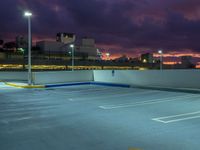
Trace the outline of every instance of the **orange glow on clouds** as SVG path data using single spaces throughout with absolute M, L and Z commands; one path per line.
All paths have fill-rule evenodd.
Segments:
M 193 52 L 189 53 L 183 53 L 185 52 L 181 53 L 182 52 L 178 53 L 171 53 L 163 54 L 163 57 L 177 57 L 188 56 L 197 57 L 195 58 L 200 58 L 200 54 L 198 53 L 191 53 Z M 160 57 L 160 54 L 154 53 L 153 56 L 156 57 Z
M 164 63 L 162 64 L 169 65 L 181 64 L 181 62 L 170 61 L 167 61 L 163 62 Z

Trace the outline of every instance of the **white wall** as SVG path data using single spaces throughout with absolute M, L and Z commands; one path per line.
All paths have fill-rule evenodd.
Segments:
M 76 82 L 95 81 L 113 83 L 119 83 L 140 86 L 160 86 L 164 88 L 165 87 L 180 88 L 200 88 L 200 70 L 161 70 L 163 71 L 157 70 L 136 71 L 128 70 L 115 70 L 114 76 L 112 73 L 112 70 L 96 70 L 92 71 L 90 70 L 86 70 L 84 71 L 62 71 L 40 72 L 34 72 L 33 75 L 33 79 L 35 84 L 50 84 L 59 83 Z M 0 72 L 0 80 L 8 81 L 12 81 L 21 80 L 27 81 L 27 72 L 9 72 L 3 71 L 5 72 Z
M 15 81 L 20 80 L 21 82 L 21 80 L 25 81 L 26 80 L 27 82 L 28 77 L 27 76 L 27 72 L 13 72 L 5 71 L 1 71 L 0 74 L 0 80 L 7 81 L 12 81 L 10 80 L 14 81 L 13 80 Z
M 121 70 L 115 70 L 115 72 L 113 76 L 112 74 L 112 70 L 94 70 L 94 81 L 104 82 L 115 83 L 120 83 L 132 85 L 141 86 L 160 86 L 164 88 L 165 87 L 180 88 L 200 88 L 200 70 L 161 70 L 163 71 L 157 70 L 149 70 L 141 71 Z
M 61 83 L 74 82 L 78 82 L 93 81 L 93 71 L 87 70 L 85 71 L 59 71 L 43 72 L 35 72 L 33 75 L 34 83 L 37 84 L 46 84 Z

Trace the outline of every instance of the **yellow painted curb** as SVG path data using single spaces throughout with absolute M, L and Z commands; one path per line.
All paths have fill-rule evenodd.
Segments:
M 21 88 L 45 88 L 45 86 L 43 85 L 20 85 L 12 83 L 6 82 L 4 82 L 5 84 L 11 86 Z

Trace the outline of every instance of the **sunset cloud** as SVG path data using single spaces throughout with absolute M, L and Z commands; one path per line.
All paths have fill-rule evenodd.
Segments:
M 114 54 L 124 54 L 131 55 L 150 50 L 152 51 L 156 51 L 161 48 L 170 53 L 175 51 L 179 53 L 186 49 L 190 49 L 192 53 L 198 53 L 200 50 L 200 10 L 200 4 L 199 0 L 117 0 L 89 0 L 85 1 L 81 0 L 36 0 L 32 1 L 24 0 L 9 0 L 0 2 L 0 15 L 1 19 L 0 38 L 7 39 L 15 38 L 16 35 L 22 34 L 22 35 L 26 34 L 27 21 L 23 16 L 23 12 L 28 9 L 32 11 L 34 15 L 32 19 L 33 41 L 45 39 L 55 39 L 56 32 L 72 32 L 77 34 L 80 38 L 84 36 L 91 37 L 96 39 L 97 46 L 103 49 L 108 49 Z

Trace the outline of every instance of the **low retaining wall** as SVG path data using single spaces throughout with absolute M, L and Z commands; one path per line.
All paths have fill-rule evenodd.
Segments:
M 0 72 L 0 80 L 7 81 L 14 81 L 12 80 L 17 81 L 25 81 L 29 78 L 26 76 L 28 76 L 27 72 L 17 72 L 3 71 L 5 72 Z
M 33 72 L 33 80 L 34 84 L 53 84 L 57 83 L 80 82 L 89 82 L 91 81 L 108 83 L 123 84 L 131 85 L 136 86 L 151 87 L 174 88 L 200 88 L 199 79 L 200 81 L 200 70 L 149 70 L 143 71 L 121 70 L 96 70 L 92 71 L 90 70 L 86 70 L 84 71 L 61 71 L 39 72 Z M 9 81 L 27 81 L 27 72 L 0 72 L 0 80 Z
M 116 83 L 132 85 L 137 86 L 145 86 L 156 87 L 160 87 L 167 88 L 165 87 L 174 88 L 200 88 L 199 79 L 200 81 L 200 70 L 148 70 L 142 71 L 122 70 L 113 70 L 115 71 L 109 70 L 94 70 L 94 81 L 99 82 Z

